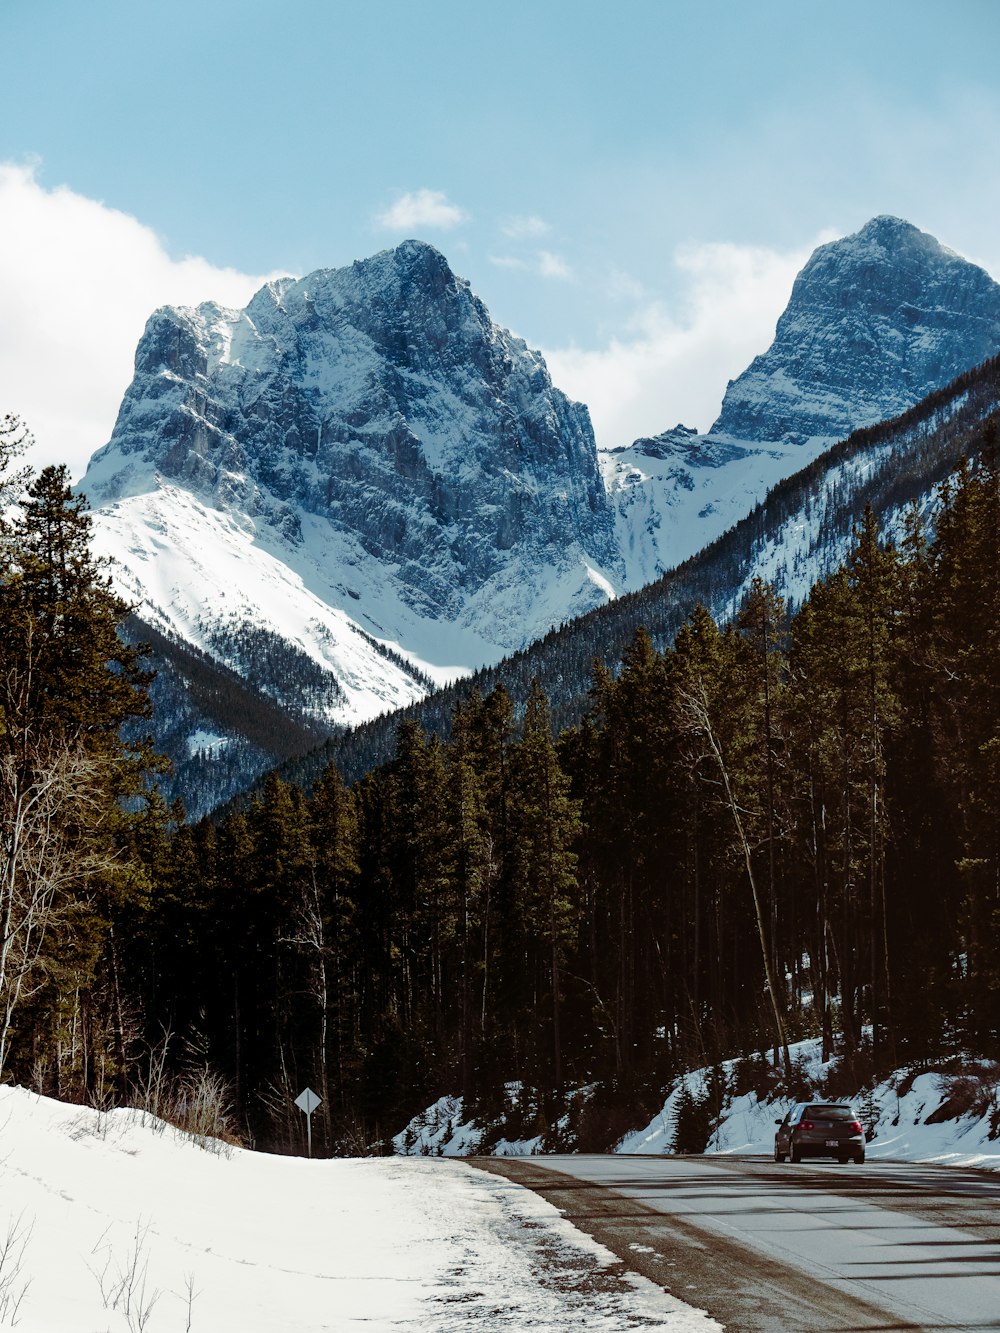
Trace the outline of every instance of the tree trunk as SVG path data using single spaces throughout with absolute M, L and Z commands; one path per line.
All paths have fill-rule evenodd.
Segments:
M 736 797 L 731 784 L 729 771 L 713 728 L 703 687 L 699 684 L 682 693 L 682 703 L 697 731 L 704 736 L 722 781 L 727 805 L 730 811 L 743 855 L 753 900 L 761 952 L 774 1027 L 776 1046 L 781 1050 L 786 1076 L 791 1077 L 792 1065 L 767 936 L 765 910 L 754 873 L 751 850 Z

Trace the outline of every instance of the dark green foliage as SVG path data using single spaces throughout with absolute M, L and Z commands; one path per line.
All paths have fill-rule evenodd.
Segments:
M 348 789 L 331 768 L 308 797 L 273 777 L 245 814 L 230 815 L 184 877 L 210 887 L 216 903 L 194 932 L 171 927 L 172 946 L 186 955 L 159 973 L 205 977 L 207 1027 L 259 1141 L 295 1147 L 294 1122 L 275 1121 L 275 1100 L 324 1079 L 325 1146 L 379 1144 L 443 1091 L 462 1092 L 466 1115 L 498 1128 L 513 1104 L 508 1085 L 546 1143 L 603 1146 L 652 1113 L 678 1070 L 711 1067 L 705 1095 L 681 1094 L 675 1131 L 677 1149 L 701 1152 L 730 1092 L 718 1061 L 741 1051 L 772 1051 L 737 1065 L 733 1086 L 808 1096 L 801 1070 L 781 1051 L 786 1039 L 822 1033 L 844 1087 L 854 1090 L 907 1054 L 975 1043 L 987 1056 L 1000 1050 L 995 1010 L 1000 720 L 1000 573 L 997 475 L 988 460 L 955 475 L 933 542 L 915 532 L 901 554 L 883 546 L 870 510 L 858 523 L 853 554 L 792 616 L 766 585 L 756 583 L 728 628 L 697 607 L 666 652 L 637 631 L 616 674 L 595 666 L 588 716 L 554 740 L 545 692 L 533 685 L 518 732 L 505 690 L 457 702 L 447 741 L 431 738 L 411 719 L 398 726 L 393 759 Z M 182 829 L 170 855 L 186 866 L 194 843 Z
M 442 734 L 429 734 L 412 715 L 397 718 L 391 755 L 348 787 L 334 766 L 303 788 L 273 773 L 239 810 L 192 827 L 153 794 L 126 813 L 117 796 L 135 796 L 144 751 L 106 726 L 95 730 L 91 753 L 122 760 L 100 806 L 123 869 L 90 877 L 52 929 L 60 960 L 23 1010 L 32 1038 L 19 1060 L 52 1051 L 73 1025 L 89 1034 L 77 1061 L 90 1087 L 140 1065 L 162 1026 L 198 1042 L 233 1087 L 238 1119 L 260 1145 L 301 1152 L 301 1120 L 291 1101 L 308 1082 L 324 1099 L 313 1125 L 318 1152 L 385 1150 L 392 1134 L 443 1092 L 462 1093 L 465 1116 L 554 1144 L 604 1147 L 653 1113 L 681 1070 L 710 1069 L 704 1094 L 679 1093 L 674 1146 L 702 1152 L 728 1096 L 752 1087 L 795 1098 L 810 1089 L 783 1047 L 813 1033 L 839 1058 L 830 1081 L 850 1096 L 900 1059 L 970 1049 L 1000 1057 L 1000 484 L 988 437 L 945 486 L 933 536 L 915 519 L 899 552 L 881 541 L 873 509 L 857 517 L 852 554 L 793 611 L 758 581 L 726 627 L 696 604 L 670 644 L 636 627 L 614 667 L 592 662 L 586 712 L 557 736 L 542 683 L 457 694 Z M 44 688 L 35 708 L 48 727 L 77 729 L 95 699 L 115 726 L 141 711 L 142 665 L 107 632 L 123 609 L 89 591 L 104 618 L 93 633 L 112 678 L 77 640 L 90 602 L 72 596 L 74 563 L 42 543 L 49 513 L 71 534 L 83 515 L 52 476 L 32 498 L 24 560 L 2 588 L 15 651 L 34 652 L 20 626 L 40 623 Z M 744 1054 L 728 1086 L 720 1061 Z
M 699 1154 L 704 1152 L 716 1122 L 714 1118 L 708 1090 L 696 1092 L 691 1089 L 687 1080 L 683 1078 L 677 1098 L 672 1129 L 671 1151 L 682 1154 Z
M 12 519 L 4 520 L 0 558 L 0 1071 L 62 1095 L 97 1096 L 123 1083 L 134 1031 L 129 1019 L 134 993 L 120 946 L 126 926 L 143 921 L 148 880 L 136 852 L 137 826 L 148 813 L 143 782 L 153 762 L 149 741 L 134 724 L 149 714 L 141 652 L 124 643 L 118 633 L 127 610 L 89 550 L 90 521 L 85 500 L 72 494 L 65 468 L 49 467 L 29 484 Z M 9 460 L 10 435 L 0 428 L 0 473 Z M 0 493 L 11 480 L 0 475 Z

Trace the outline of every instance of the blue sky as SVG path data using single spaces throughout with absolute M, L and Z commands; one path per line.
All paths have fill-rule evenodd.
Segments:
M 0 93 L 0 282 L 6 329 L 0 333 L 0 403 L 29 417 L 46 458 L 63 450 L 74 464 L 108 435 L 143 317 L 162 301 L 236 300 L 263 275 L 340 265 L 414 234 L 436 243 L 503 322 L 546 351 L 558 383 L 591 404 L 600 439 L 610 445 L 684 420 L 706 429 L 729 379 L 766 345 L 796 270 L 817 241 L 854 230 L 876 212 L 899 213 L 999 276 L 1000 6 L 993 0 L 848 0 L 835 6 L 800 0 L 598 3 L 538 0 L 487 6 L 441 0 L 280 0 L 0 0 L 0 42 L 6 54 Z

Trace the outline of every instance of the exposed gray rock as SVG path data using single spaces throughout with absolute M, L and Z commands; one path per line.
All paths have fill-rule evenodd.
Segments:
M 135 379 L 126 394 L 110 444 L 95 458 L 83 487 L 97 505 L 149 487 L 157 476 L 265 524 L 289 546 L 300 541 L 306 514 L 327 520 L 385 566 L 402 598 L 421 616 L 456 621 L 472 595 L 497 577 L 524 579 L 526 606 L 548 571 L 571 575 L 580 611 L 606 597 L 585 573 L 585 561 L 616 574 L 612 513 L 601 480 L 588 410 L 553 387 L 542 356 L 492 322 L 485 307 L 435 248 L 411 240 L 349 267 L 265 285 L 242 312 L 205 304 L 195 310 L 163 308 L 150 319 L 137 352 Z M 489 608 L 479 608 L 484 637 L 512 648 L 549 626 L 527 613 L 517 636 L 509 624 L 489 625 Z
M 795 281 L 788 306 L 778 322 L 774 342 L 738 379 L 729 383 L 719 418 L 710 431 L 744 440 L 801 443 L 813 437 L 843 438 L 856 428 L 895 416 L 1000 349 L 1000 287 L 985 271 L 942 246 L 936 239 L 903 220 L 879 215 L 854 234 L 817 248 Z

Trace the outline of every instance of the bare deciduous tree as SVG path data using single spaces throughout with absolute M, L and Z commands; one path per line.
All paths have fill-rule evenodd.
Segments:
M 0 757 L 0 1074 L 6 1062 L 16 1011 L 45 984 L 44 948 L 48 932 L 73 895 L 78 894 L 103 867 L 103 859 L 92 850 L 88 832 L 101 804 L 100 761 L 75 738 L 35 738 L 26 727 L 13 736 L 8 724 Z
M 685 732 L 697 741 L 702 757 L 710 758 L 722 790 L 724 802 L 732 817 L 737 838 L 743 856 L 753 899 L 766 982 L 772 1013 L 776 1042 L 781 1048 L 786 1075 L 791 1075 L 791 1059 L 767 934 L 765 905 L 762 900 L 754 870 L 752 851 L 741 807 L 732 783 L 729 767 L 712 721 L 711 711 L 703 683 L 696 678 L 677 688 L 676 699 L 678 721 Z

